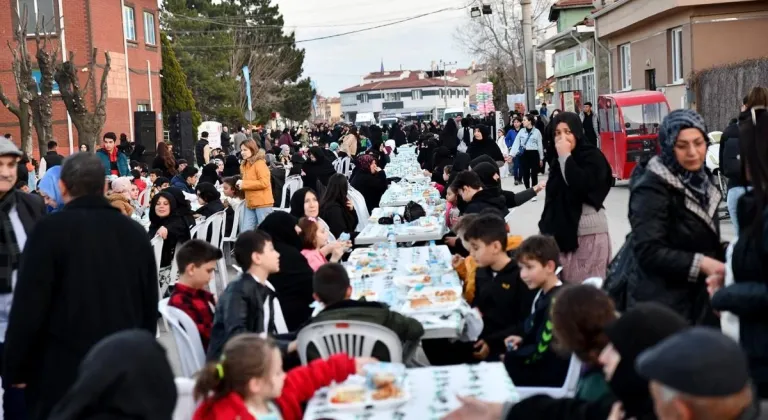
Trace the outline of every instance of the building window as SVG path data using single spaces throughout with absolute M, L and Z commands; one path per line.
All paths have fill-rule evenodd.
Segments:
M 133 8 L 129 6 L 124 6 L 123 9 L 124 26 L 124 30 L 125 38 L 132 41 L 137 41 L 136 34 L 135 13 Z
M 672 73 L 672 83 L 682 83 L 684 78 L 683 73 L 683 65 L 682 42 L 682 28 L 672 29 L 671 33 Z
M 622 90 L 630 90 L 632 86 L 631 83 L 631 53 L 630 44 L 626 44 L 619 46 L 620 69 L 621 85 Z
M 385 101 L 388 102 L 399 101 L 400 99 L 400 93 L 398 92 L 394 92 L 392 93 L 386 93 L 385 96 Z
M 157 45 L 156 41 L 155 22 L 154 14 L 148 12 L 144 12 L 144 29 L 145 43 L 152 45 Z
M 411 93 L 412 100 L 421 100 L 423 97 L 422 90 L 412 90 Z
M 35 80 L 38 89 L 38 93 L 40 93 L 41 92 L 40 88 L 41 80 L 41 71 L 38 69 L 33 69 L 32 71 L 32 75 Z M 56 95 L 60 94 L 59 88 L 58 84 L 54 81 L 53 83 L 52 90 L 52 94 Z
M 137 107 L 137 111 L 140 112 L 148 112 L 149 110 L 149 105 L 147 104 L 138 104 Z
M 368 93 L 364 93 L 360 95 L 360 102 L 363 103 L 368 103 L 369 101 Z
M 54 0 L 17 0 L 18 13 L 21 18 L 24 12 L 25 7 L 27 11 L 27 35 L 34 35 L 38 24 L 41 26 L 40 33 L 55 33 L 57 25 L 54 4 Z

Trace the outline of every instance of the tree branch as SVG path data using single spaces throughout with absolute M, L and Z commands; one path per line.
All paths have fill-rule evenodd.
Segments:
M 106 115 L 106 104 L 108 97 L 108 76 L 111 69 L 111 56 L 109 51 L 105 51 L 105 63 L 101 79 L 101 89 L 99 102 L 96 109 L 96 113 L 102 115 Z

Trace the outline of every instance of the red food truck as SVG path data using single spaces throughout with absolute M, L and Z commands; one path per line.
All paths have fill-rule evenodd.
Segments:
M 600 135 L 600 147 L 611 166 L 614 180 L 624 180 L 629 178 L 637 163 L 642 159 L 651 157 L 660 153 L 658 138 L 659 128 L 663 120 L 669 114 L 669 105 L 665 97 L 661 92 L 653 91 L 634 91 L 630 92 L 601 95 L 598 99 L 598 111 Z

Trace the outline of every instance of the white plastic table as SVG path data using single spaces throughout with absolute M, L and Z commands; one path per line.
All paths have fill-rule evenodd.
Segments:
M 392 310 L 401 311 L 405 302 L 409 289 L 398 287 L 394 282 L 394 277 L 402 275 L 409 275 L 406 268 L 412 264 L 419 264 L 426 265 L 429 258 L 429 247 L 396 248 L 397 255 L 391 258 L 393 271 L 379 275 L 361 276 L 350 273 L 350 278 L 354 296 L 366 290 L 375 292 L 376 296 L 367 300 L 379 301 L 388 304 Z M 444 338 L 457 339 L 464 329 L 465 321 L 459 309 L 444 312 L 426 313 L 407 313 L 405 314 L 420 321 L 426 330 L 423 339 Z M 447 246 L 435 246 L 439 261 L 445 264 L 445 272 L 439 282 L 441 286 L 461 287 L 461 283 L 456 272 L 450 267 L 451 255 Z M 372 253 L 390 253 L 383 248 L 359 248 L 354 250 L 349 259 L 354 261 L 357 257 Z M 346 266 L 351 267 L 348 262 Z
M 440 240 L 448 231 L 443 220 L 435 218 L 435 227 L 430 227 L 410 226 L 405 224 L 385 225 L 370 223 L 361 231 L 355 239 L 355 244 L 360 245 L 368 245 L 386 242 L 390 227 L 395 228 L 395 240 L 398 242 L 421 242 L 425 241 Z
M 329 388 L 324 388 L 318 391 L 309 402 L 305 411 L 304 420 L 319 420 L 323 419 L 344 420 L 368 419 L 373 420 L 439 420 L 461 405 L 455 395 L 472 396 L 485 401 L 502 403 L 507 401 L 515 403 L 520 400 L 519 394 L 507 373 L 503 364 L 498 363 L 482 363 L 475 365 L 461 365 L 408 369 L 406 375 L 406 384 L 410 399 L 402 405 L 393 409 L 378 409 L 369 406 L 362 411 L 346 411 L 332 407 L 328 402 Z
M 439 199 L 439 192 L 433 187 L 427 183 L 418 183 L 414 184 L 401 182 L 397 184 L 391 184 L 390 186 L 382 196 L 380 202 L 381 207 L 405 206 L 411 201 L 418 202 L 423 201 L 428 198 L 434 198 Z

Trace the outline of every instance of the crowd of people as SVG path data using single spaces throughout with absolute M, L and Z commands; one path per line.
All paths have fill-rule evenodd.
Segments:
M 629 219 L 632 231 L 614 258 L 605 208 L 613 182 L 611 168 L 597 145 L 597 121 L 588 103 L 580 114 L 555 110 L 510 115 L 506 127 L 496 127 L 494 118 L 457 117 L 443 122 L 397 122 L 391 126 L 319 125 L 290 129 L 223 132 L 221 148 L 212 148 L 204 132 L 188 162 L 169 143 L 161 142 L 147 166 L 145 150 L 125 137 L 106 132 L 99 149 L 62 157 L 53 141 L 36 165 L 7 138 L 0 138 L 0 246 L 5 263 L 0 275 L 0 320 L 4 414 L 6 419 L 170 419 L 176 407 L 176 389 L 166 353 L 156 342 L 159 294 L 194 320 L 209 362 L 195 377 L 193 419 L 302 419 L 304 405 L 318 389 L 363 371 L 370 363 L 393 359 L 386 346 L 374 346 L 372 359 L 335 355 L 323 361 L 317 348 L 306 349 L 310 363 L 301 367 L 296 336 L 302 329 L 322 321 L 363 321 L 384 326 L 400 339 L 406 366 L 444 365 L 501 362 L 516 387 L 561 387 L 574 357 L 582 363 L 575 395 L 561 399 L 541 394 L 503 404 L 459 396 L 462 404 L 446 419 L 754 419 L 760 417 L 760 399 L 768 398 L 768 325 L 763 317 L 768 300 L 766 220 L 768 171 L 768 88 L 752 89 L 735 124 L 728 128 L 721 149 L 726 158 L 735 144 L 741 158 L 729 192 L 721 191 L 704 163 L 709 139 L 703 117 L 691 110 L 671 111 L 659 128 L 659 155 L 639 164 L 630 181 Z M 393 154 L 408 153 L 446 202 L 444 221 L 450 232 L 439 242 L 448 246 L 469 310 L 466 321 L 480 326 L 474 337 L 426 339 L 422 323 L 379 302 L 353 299 L 352 283 L 343 262 L 355 244 L 359 221 L 356 205 L 372 212 L 396 177 L 386 175 Z M 207 289 L 225 251 L 203 239 L 192 239 L 191 230 L 199 220 L 225 212 L 225 235 L 237 234 L 231 253 L 240 275 L 218 295 Z M 546 191 L 538 236 L 517 236 L 510 210 L 534 199 Z M 726 194 L 739 236 L 729 244 L 722 241 L 717 206 Z M 283 198 L 283 186 L 292 175 L 304 185 Z M 505 175 L 526 188 L 516 193 L 501 188 Z M 164 241 L 157 263 L 150 241 L 153 237 Z M 590 282 L 596 277 L 604 280 L 602 290 Z M 275 203 L 286 203 L 285 211 L 274 211 Z

